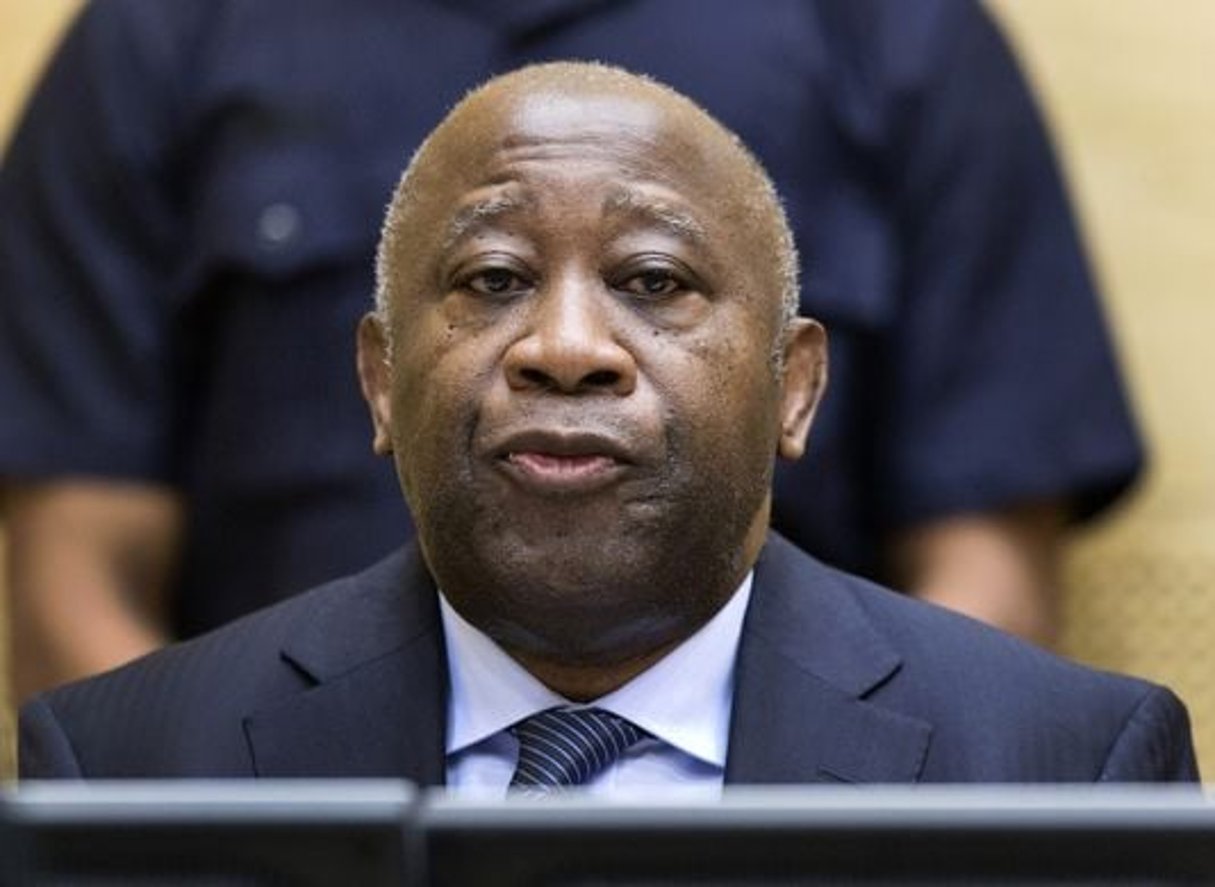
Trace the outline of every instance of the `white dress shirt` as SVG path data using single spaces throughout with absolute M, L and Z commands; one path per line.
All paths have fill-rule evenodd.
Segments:
M 749 573 L 733 596 L 708 623 L 655 664 L 623 686 L 591 703 L 627 719 L 650 734 L 584 787 L 590 794 L 620 794 L 664 788 L 714 796 L 719 795 L 724 773 L 733 690 L 734 663 L 753 578 Z M 491 639 L 462 618 L 440 594 L 441 613 L 450 675 L 446 753 L 448 787 L 453 791 L 501 796 L 509 783 L 518 757 L 518 744 L 508 727 L 537 712 L 570 702 L 535 679 Z

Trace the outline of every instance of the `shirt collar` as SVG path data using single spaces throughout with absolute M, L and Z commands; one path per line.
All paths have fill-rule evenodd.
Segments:
M 752 584 L 750 572 L 730 599 L 709 622 L 650 668 L 594 704 L 626 718 L 655 737 L 696 758 L 720 767 L 724 766 L 733 693 L 734 662 Z M 569 701 L 544 686 L 487 636 L 462 618 L 440 593 L 440 609 L 446 643 L 450 684 L 446 751 L 449 756 L 497 734 L 524 717 Z

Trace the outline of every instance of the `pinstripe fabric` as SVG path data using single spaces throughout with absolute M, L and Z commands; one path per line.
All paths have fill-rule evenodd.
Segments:
M 532 793 L 543 794 L 562 787 L 584 784 L 608 767 L 627 749 L 646 735 L 641 729 L 628 721 L 602 709 L 562 706 L 540 712 L 510 727 L 520 744 L 519 759 L 509 787 Z

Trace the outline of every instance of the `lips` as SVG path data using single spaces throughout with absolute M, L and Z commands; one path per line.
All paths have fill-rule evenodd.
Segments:
M 529 429 L 509 434 L 493 446 L 491 451 L 498 466 L 515 482 L 532 492 L 544 494 L 576 494 L 593 492 L 611 484 L 621 478 L 635 462 L 628 446 L 612 436 L 583 431 Z

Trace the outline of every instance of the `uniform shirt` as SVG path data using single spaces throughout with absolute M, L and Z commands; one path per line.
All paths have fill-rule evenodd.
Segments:
M 963 0 L 619 0 L 351 0 L 94 0 L 86 4 L 34 96 L 0 173 L 0 477 L 97 476 L 173 485 L 185 496 L 188 524 L 174 611 L 177 631 L 191 634 L 329 577 L 354 571 L 400 544 L 411 528 L 389 461 L 374 458 L 353 362 L 354 325 L 370 303 L 374 249 L 384 206 L 414 147 L 471 85 L 528 61 L 559 57 L 603 59 L 653 75 L 699 101 L 756 150 L 784 196 L 804 261 L 803 311 L 824 321 L 830 332 L 831 383 L 802 462 L 777 469 L 774 524 L 799 545 L 838 565 L 872 575 L 886 535 L 907 524 L 1044 497 L 1064 497 L 1078 518 L 1100 509 L 1133 480 L 1142 456 L 1046 135 L 1009 51 L 979 5 Z
M 591 793 L 612 793 L 671 788 L 715 796 L 721 789 L 725 765 L 733 690 L 734 663 L 752 583 L 749 573 L 739 588 L 710 621 L 655 664 L 618 689 L 591 703 L 627 719 L 650 734 L 584 787 Z M 569 701 L 540 683 L 483 632 L 466 622 L 442 596 L 440 602 L 450 681 L 446 741 L 448 786 L 455 791 L 501 794 L 510 782 L 518 756 L 518 744 L 508 728 L 525 717 Z

